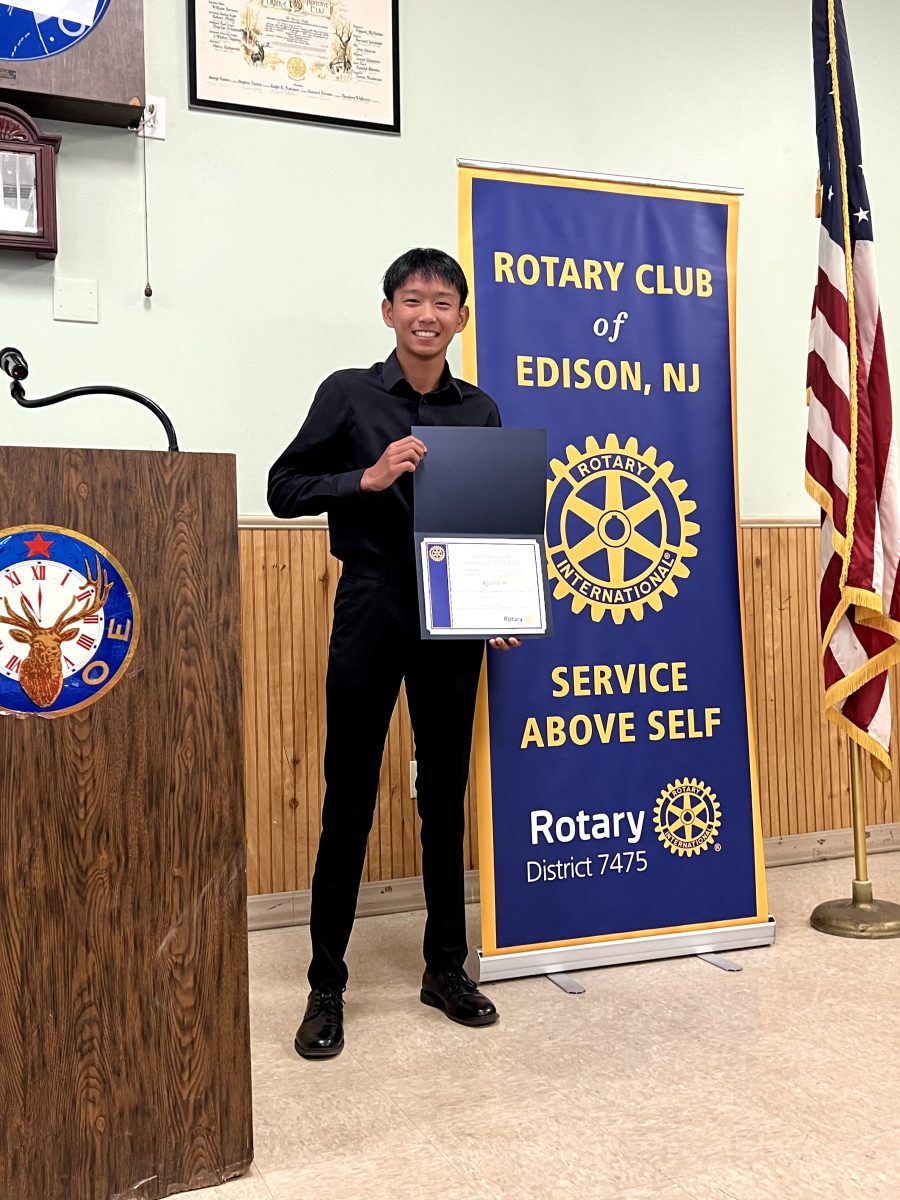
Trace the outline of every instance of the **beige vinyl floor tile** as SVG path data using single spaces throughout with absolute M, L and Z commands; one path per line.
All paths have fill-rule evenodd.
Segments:
M 295 1054 L 296 1062 L 271 1069 L 264 1081 L 254 1083 L 254 1135 L 256 1164 L 263 1174 L 346 1154 L 358 1159 L 370 1154 L 426 1143 L 426 1135 L 406 1115 L 383 1083 L 347 1055 L 332 1061 L 303 1062 Z
M 729 1200 L 725 1193 L 713 1185 L 706 1185 L 695 1181 L 691 1192 L 671 1179 L 662 1184 L 650 1184 L 618 1193 L 611 1200 Z
M 620 1142 L 589 1111 L 577 1105 L 564 1105 L 553 1097 L 534 1107 L 531 1118 L 522 1117 L 521 1112 L 498 1106 L 492 1114 L 483 1114 L 480 1124 L 458 1121 L 433 1134 L 434 1143 L 467 1180 L 476 1181 L 490 1197 L 505 1200 L 546 1200 L 553 1196 L 587 1196 L 605 1200 L 627 1190 L 650 1185 L 661 1187 L 670 1181 L 664 1172 Z
M 717 1187 L 731 1200 L 895 1200 L 900 1192 L 900 1175 L 897 1161 L 874 1156 L 868 1161 L 856 1154 L 851 1146 L 842 1147 L 835 1141 L 828 1145 L 811 1136 L 800 1152 L 788 1153 L 775 1147 L 769 1155 L 751 1161 L 727 1152 L 714 1166 L 707 1164 L 679 1175 L 679 1183 L 691 1194 L 701 1195 L 704 1188 Z
M 633 1153 L 644 1155 L 667 1175 L 677 1179 L 706 1163 L 712 1167 L 723 1161 L 753 1162 L 770 1154 L 773 1146 L 790 1153 L 799 1152 L 809 1135 L 786 1116 L 780 1117 L 737 1096 L 727 1105 L 705 1099 L 701 1093 L 695 1093 L 692 1099 L 674 1100 L 665 1093 L 657 1103 L 650 1102 L 644 1112 L 619 1113 L 610 1123 L 610 1128 Z
M 389 1152 L 377 1152 L 363 1158 L 352 1158 L 345 1155 L 319 1160 L 314 1164 L 267 1173 L 266 1180 L 272 1200 L 372 1200 L 382 1197 L 392 1200 L 435 1200 L 439 1197 L 455 1200 L 484 1200 L 485 1194 L 469 1184 L 438 1149 L 425 1145 L 397 1147 Z
M 450 1088 L 459 1090 L 460 1080 L 494 1079 L 516 1064 L 503 1051 L 499 1026 L 470 1030 L 452 1023 L 435 1010 L 424 1008 L 416 997 L 403 1009 L 397 1022 L 373 1021 L 352 1027 L 355 1056 L 362 1065 L 390 1087 L 399 1087 L 398 1098 L 410 1099 L 421 1092 L 427 1102 L 429 1091 L 438 1094 Z M 427 1072 L 423 1073 L 423 1063 L 427 1063 Z
M 387 1081 L 392 1090 L 402 1088 L 398 1103 L 409 1118 L 437 1144 L 441 1146 L 443 1133 L 449 1129 L 481 1128 L 491 1123 L 495 1115 L 500 1114 L 505 1124 L 528 1123 L 542 1107 L 536 1098 L 536 1080 L 526 1065 L 507 1060 L 496 1060 L 491 1070 L 470 1071 L 465 1077 L 458 1069 L 446 1069 L 429 1076 L 407 1074 L 404 1082 L 401 1076 L 388 1077 Z
M 247 1178 L 194 1194 L 203 1200 L 550 1200 L 557 1195 L 602 1200 L 900 1200 L 900 1021 L 900 941 L 862 942 L 819 935 L 807 923 L 814 904 L 850 892 L 851 859 L 768 871 L 770 908 L 779 922 L 775 946 L 725 954 L 744 968 L 731 974 L 689 957 L 579 972 L 586 993 L 571 997 L 539 976 L 484 986 L 502 1013 L 497 1025 L 470 1031 L 419 1003 L 423 914 L 414 912 L 358 921 L 348 957 L 351 976 L 346 999 L 346 1050 L 337 1060 L 308 1063 L 296 1057 L 292 1041 L 306 1004 L 307 928 L 261 931 L 250 936 L 251 1015 L 256 1161 Z M 900 900 L 900 853 L 872 856 L 871 873 L 878 896 Z M 472 944 L 479 941 L 472 907 Z

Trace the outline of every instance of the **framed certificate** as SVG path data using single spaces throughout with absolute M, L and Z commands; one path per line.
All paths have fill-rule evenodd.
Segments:
M 190 106 L 393 133 L 400 132 L 398 14 L 398 0 L 237 0 L 232 4 L 215 0 L 188 0 Z
M 544 635 L 547 631 L 543 555 L 538 538 L 506 538 L 460 537 L 439 539 L 422 539 L 421 546 L 425 627 L 433 635 L 478 637 Z

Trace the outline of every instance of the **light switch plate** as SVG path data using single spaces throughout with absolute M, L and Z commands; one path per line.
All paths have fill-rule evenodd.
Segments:
M 98 301 L 98 285 L 96 280 L 79 280 L 56 277 L 54 281 L 53 308 L 54 320 L 93 323 L 99 323 Z

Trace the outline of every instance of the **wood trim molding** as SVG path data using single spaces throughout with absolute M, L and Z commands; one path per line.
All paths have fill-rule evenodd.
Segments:
M 327 528 L 327 518 L 324 514 L 317 516 L 288 519 L 277 518 L 270 514 L 241 514 L 238 518 L 239 528 L 246 529 Z M 742 517 L 740 523 L 742 528 L 758 527 L 763 528 L 778 528 L 819 527 L 819 520 L 813 516 L 751 516 Z
M 853 858 L 853 829 L 843 829 L 783 838 L 770 838 L 763 841 L 766 867 L 790 866 Z M 357 917 L 383 915 L 391 913 L 424 910 L 425 904 L 421 876 L 396 880 L 364 883 L 361 887 L 357 910 Z M 305 890 L 248 898 L 248 927 L 250 931 L 309 924 L 310 890 Z M 900 822 L 867 829 L 868 851 L 869 855 L 900 850 Z M 469 870 L 465 878 L 466 903 L 477 903 L 479 899 L 479 878 L 477 870 Z M 852 871 L 848 876 L 848 895 L 850 884 Z
M 238 516 L 238 528 L 243 529 L 327 529 L 327 519 L 325 515 L 287 519 L 277 518 L 270 514 L 243 514 Z

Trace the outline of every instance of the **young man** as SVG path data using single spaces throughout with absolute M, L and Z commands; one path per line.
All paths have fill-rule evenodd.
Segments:
M 477 387 L 452 377 L 446 362 L 447 348 L 468 321 L 466 278 L 459 264 L 434 249 L 413 249 L 391 264 L 384 277 L 383 320 L 396 334 L 396 348 L 384 364 L 336 372 L 322 384 L 299 434 L 270 470 L 268 500 L 274 515 L 284 518 L 328 512 L 331 552 L 344 563 L 336 597 L 326 685 L 325 793 L 320 844 L 312 883 L 310 997 L 294 1046 L 303 1058 L 333 1057 L 343 1049 L 343 994 L 348 976 L 344 958 L 352 927 L 386 736 L 400 686 L 404 678 L 416 747 L 418 808 L 422 821 L 423 877 L 427 911 L 424 939 L 425 972 L 419 998 L 464 1025 L 482 1026 L 498 1020 L 495 1007 L 465 974 L 466 943 L 463 864 L 464 806 L 476 692 L 483 654 L 483 641 L 440 642 L 421 639 L 414 554 L 412 477 L 428 448 L 409 432 L 412 425 L 499 426 L 496 403 Z M 502 651 L 520 643 L 495 637 L 489 644 Z

